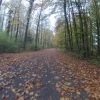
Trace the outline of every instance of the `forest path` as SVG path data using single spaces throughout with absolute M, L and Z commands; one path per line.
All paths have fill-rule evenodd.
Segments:
M 77 59 L 76 59 L 58 51 L 59 50 L 53 49 L 48 49 L 44 50 L 40 50 L 42 51 L 24 53 L 8 54 L 1 54 L 0 57 L 0 100 L 100 100 L 100 69 L 81 60 Z

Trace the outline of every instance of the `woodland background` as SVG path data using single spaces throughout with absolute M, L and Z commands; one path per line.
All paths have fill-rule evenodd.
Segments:
M 38 50 L 46 48 L 51 48 L 55 47 L 64 52 L 66 52 L 70 54 L 79 58 L 88 58 L 88 59 L 92 58 L 91 62 L 98 63 L 100 59 L 100 1 L 98 0 L 47 0 L 14 0 L 4 1 L 0 0 L 1 5 L 0 14 L 0 53 L 8 52 L 12 52 L 31 51 Z M 55 19 L 56 21 L 55 25 L 54 30 L 50 28 L 52 22 L 50 22 L 49 17 L 53 15 L 55 15 Z

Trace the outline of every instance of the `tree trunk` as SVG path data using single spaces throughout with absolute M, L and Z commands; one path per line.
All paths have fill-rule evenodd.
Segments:
M 72 16 L 74 28 L 75 38 L 76 40 L 77 50 L 80 54 L 79 44 L 77 32 L 77 28 L 76 21 L 73 9 L 73 6 L 72 9 Z M 71 1 L 71 5 L 72 7 L 72 3 Z
M 93 55 L 93 41 L 92 28 L 92 22 L 90 18 L 90 50 L 92 57 Z
M 30 2 L 30 6 L 28 11 L 27 14 L 27 21 L 26 25 L 25 34 L 23 46 L 24 51 L 26 48 L 27 36 L 28 31 L 29 23 L 32 10 L 34 0 L 31 1 L 33 2 Z
M 4 18 L 5 12 L 5 10 L 4 13 L 2 20 L 1 27 L 1 33 L 3 30 L 4 23 L 5 17 Z
M 2 0 L 0 0 L 0 7 L 2 3 Z
M 89 52 L 90 54 L 89 50 L 90 52 L 89 47 L 88 34 L 88 27 L 87 22 L 88 22 L 86 18 L 87 16 L 85 12 L 85 9 L 83 13 L 84 25 L 84 30 L 85 40 L 85 44 L 86 50 L 85 48 L 86 53 L 86 57 L 89 57 Z
M 9 10 L 8 20 L 7 33 L 8 37 L 9 35 L 11 23 L 11 18 L 12 10 Z
M 70 36 L 70 32 L 69 28 L 68 19 L 66 15 L 67 15 L 66 12 L 66 0 L 64 0 L 64 13 L 65 21 L 67 29 L 67 31 L 69 39 L 70 50 L 72 51 L 71 40 Z
M 72 30 L 71 19 L 70 12 L 70 8 L 69 10 L 70 5 L 68 3 L 69 15 L 69 24 L 70 34 L 71 44 L 72 52 L 73 50 L 73 41 Z
M 36 42 L 35 40 L 36 44 L 36 51 L 37 49 L 38 42 L 39 34 L 39 27 L 40 21 L 42 10 L 42 5 L 41 7 L 39 17 L 37 25 L 36 34 Z
M 97 53 L 100 57 L 100 31 L 99 26 L 100 28 L 99 23 L 99 17 L 98 12 L 99 14 L 98 9 L 98 5 L 96 1 L 94 0 L 94 4 L 96 13 L 95 12 L 96 16 L 96 23 L 97 31 L 98 39 L 97 37 L 98 48 L 97 46 L 98 50 L 97 48 Z
M 80 25 L 81 32 L 80 35 L 81 35 L 80 38 L 82 37 L 82 52 L 84 59 L 86 56 L 85 46 L 84 39 L 84 33 L 83 26 L 82 13 L 81 11 L 82 9 L 81 5 L 80 0 L 77 1 L 79 2 L 76 2 L 76 4 L 78 8 L 79 15 Z M 77 0 L 75 0 L 75 1 L 76 1 Z
M 15 38 L 15 43 L 17 40 L 19 29 L 19 13 L 18 11 L 18 16 L 17 23 L 18 21 L 17 26 L 17 28 Z
M 67 51 L 67 36 L 66 27 L 66 23 L 65 26 L 65 47 Z

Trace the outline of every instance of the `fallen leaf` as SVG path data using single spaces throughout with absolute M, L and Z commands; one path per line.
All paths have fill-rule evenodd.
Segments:
M 59 99 L 61 100 L 65 100 L 65 98 L 63 97 L 61 98 Z
M 27 94 L 29 94 L 29 91 L 27 90 L 23 91 Z
M 30 92 L 31 97 L 33 94 L 34 96 L 34 92 Z
M 80 92 L 79 91 L 75 92 L 79 95 L 80 95 Z
M 68 86 L 72 84 L 70 82 L 66 82 L 65 81 L 64 85 Z
M 16 100 L 24 100 L 24 99 L 23 95 L 22 97 L 20 97 Z
M 15 94 L 16 90 L 17 89 L 12 89 L 12 93 L 13 91 Z

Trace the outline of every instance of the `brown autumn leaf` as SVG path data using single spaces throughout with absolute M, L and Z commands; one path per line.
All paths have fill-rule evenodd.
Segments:
M 24 100 L 24 97 L 22 96 L 17 99 L 15 100 Z
M 79 91 L 75 92 L 79 95 L 81 94 Z
M 65 100 L 65 98 L 63 97 L 61 98 L 59 99 L 61 100 Z
M 68 86 L 72 84 L 70 82 L 66 82 L 65 81 L 64 85 Z
M 60 94 L 61 97 L 64 97 L 65 95 L 65 91 L 61 91 Z
M 25 94 L 29 94 L 29 90 L 26 89 L 24 92 Z
M 17 90 L 14 88 L 13 87 L 12 92 L 16 93 Z
M 15 94 L 15 99 L 17 99 L 21 97 L 22 96 L 18 93 Z
M 33 96 L 34 94 L 34 92 L 30 92 L 30 95 Z
M 41 82 L 38 82 L 36 85 L 37 88 L 39 88 L 45 85 Z
M 60 98 L 60 100 L 70 100 L 70 98 L 65 97 L 61 97 L 63 98 Z
M 2 98 L 4 100 L 8 100 L 9 99 L 9 95 L 3 95 Z

